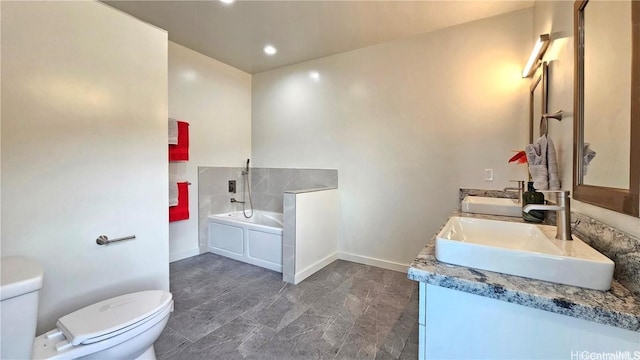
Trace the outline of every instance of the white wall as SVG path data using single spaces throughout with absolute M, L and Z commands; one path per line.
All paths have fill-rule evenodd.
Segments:
M 169 116 L 190 123 L 190 158 L 189 162 L 171 163 L 169 167 L 170 175 L 178 181 L 190 181 L 189 196 L 190 218 L 184 221 L 172 222 L 169 226 L 170 259 L 173 261 L 198 254 L 198 166 L 243 166 L 251 151 L 251 75 L 177 44 L 169 41 Z
M 535 1 L 533 10 L 534 18 L 533 37 L 546 33 L 551 33 L 552 42 L 544 58 L 545 61 L 550 61 L 549 74 L 549 111 L 565 110 L 566 117 L 560 122 L 549 120 L 549 133 L 554 141 L 558 155 L 559 169 L 563 189 L 572 190 L 573 174 L 573 122 L 574 68 L 573 2 L 557 1 Z M 587 204 L 576 200 L 572 200 L 572 210 L 585 214 L 636 236 L 640 236 L 640 219 Z
M 339 170 L 340 205 L 339 252 L 354 255 L 348 259 L 403 270 L 457 206 L 458 187 L 501 188 L 508 185 L 508 179 L 525 179 L 526 169 L 522 166 L 506 164 L 513 150 L 522 149 L 528 140 L 528 91 L 530 80 L 521 79 L 521 69 L 531 48 L 532 10 L 528 9 L 422 35 L 257 74 L 253 76 L 252 125 L 252 156 L 257 167 L 334 168 Z M 484 168 L 495 169 L 495 182 L 483 182 Z M 320 74 L 319 82 L 309 78 L 308 73 L 313 70 Z
M 43 265 L 45 272 L 38 319 L 38 333 L 53 328 L 58 317 L 99 300 L 133 291 L 169 288 L 167 204 L 167 36 L 165 32 L 97 2 L 2 2 L 2 165 L 2 255 L 24 255 L 35 259 Z M 95 245 L 96 238 L 103 234 L 113 238 L 136 234 L 138 238 L 106 247 Z

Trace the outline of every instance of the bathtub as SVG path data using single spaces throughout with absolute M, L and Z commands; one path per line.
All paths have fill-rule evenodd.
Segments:
M 209 251 L 213 253 L 282 273 L 282 241 L 283 215 L 279 213 L 255 210 L 252 218 L 245 218 L 242 211 L 212 215 L 208 216 L 209 226 Z

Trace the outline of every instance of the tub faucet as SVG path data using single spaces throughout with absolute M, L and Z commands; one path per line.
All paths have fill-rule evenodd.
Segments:
M 570 192 L 565 190 L 537 190 L 541 192 L 556 193 L 556 205 L 534 204 L 529 204 L 523 207 L 522 210 L 527 213 L 532 210 L 555 210 L 556 212 L 557 230 L 556 239 L 561 240 L 573 240 L 571 233 L 571 225 L 570 218 L 571 214 L 570 209 L 570 197 L 569 199 Z
M 516 199 L 516 203 L 521 203 L 523 194 L 525 189 L 525 181 L 521 180 L 512 180 L 509 182 L 516 182 L 518 183 L 518 187 L 506 187 L 502 190 L 505 192 L 518 191 L 518 198 Z
M 231 203 L 238 203 L 243 204 L 246 202 L 242 201 L 239 201 L 234 198 L 232 198 L 230 199 Z

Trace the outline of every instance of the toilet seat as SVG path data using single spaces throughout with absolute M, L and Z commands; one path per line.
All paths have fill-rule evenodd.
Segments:
M 149 345 L 155 340 L 164 327 L 170 313 L 173 309 L 172 293 L 156 290 L 129 294 L 102 301 L 84 308 L 60 318 L 57 324 L 57 328 L 39 336 L 34 340 L 33 359 L 65 360 L 83 357 L 92 357 L 104 358 L 101 352 L 124 343 L 130 343 L 132 339 L 141 336 L 150 331 L 159 331 Z M 153 328 L 158 330 L 149 330 Z
M 67 340 L 74 346 L 98 342 L 125 332 L 151 319 L 155 315 L 170 304 L 172 297 L 171 293 L 159 290 L 151 290 L 127 294 L 102 301 L 86 307 L 64 316 L 57 321 L 57 328 L 63 332 Z

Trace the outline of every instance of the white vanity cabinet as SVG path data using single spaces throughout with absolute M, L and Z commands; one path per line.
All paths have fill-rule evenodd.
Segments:
M 633 331 L 576 318 L 529 307 L 420 282 L 419 323 L 419 359 L 573 359 L 577 360 L 590 359 L 640 359 L 640 332 Z

